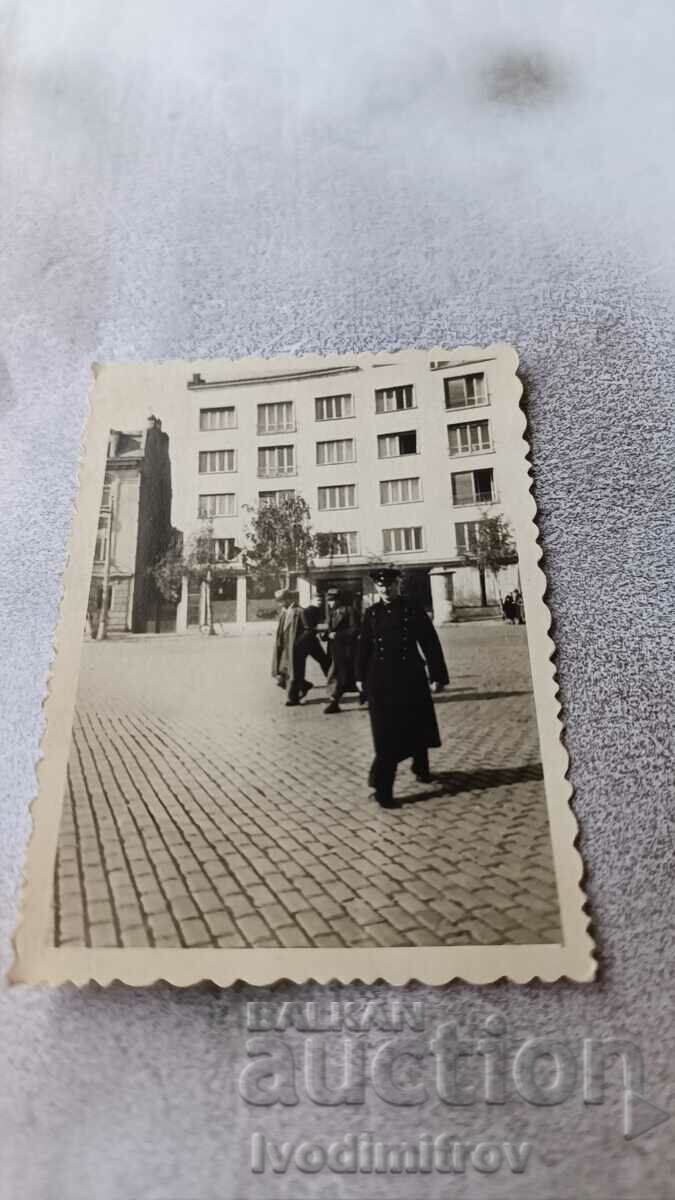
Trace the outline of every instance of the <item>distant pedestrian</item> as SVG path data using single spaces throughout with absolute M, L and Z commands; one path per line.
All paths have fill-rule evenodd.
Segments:
M 324 710 L 325 714 L 340 713 L 339 700 L 343 694 L 357 691 L 356 680 L 356 657 L 359 634 L 359 614 L 355 605 L 349 603 L 348 597 L 335 588 L 330 588 L 326 595 L 327 605 L 327 631 L 328 643 L 331 660 L 327 681 L 330 701 Z
M 376 569 L 371 573 L 378 599 L 364 612 L 357 661 L 357 676 L 368 700 L 375 755 L 369 774 L 369 784 L 374 787 L 377 802 L 384 808 L 396 808 L 397 804 L 393 797 L 393 787 L 398 763 L 412 757 L 412 771 L 420 782 L 430 782 L 428 748 L 441 746 L 441 741 L 431 693 L 441 690 L 448 682 L 448 674 L 440 642 L 432 623 L 425 611 L 399 596 L 400 572 L 394 568 Z
M 524 624 L 525 622 L 523 598 L 519 589 L 516 589 L 513 594 L 514 617 L 518 624 Z
M 511 592 L 504 597 L 502 603 L 503 619 L 510 623 L 515 623 L 516 615 L 516 608 Z

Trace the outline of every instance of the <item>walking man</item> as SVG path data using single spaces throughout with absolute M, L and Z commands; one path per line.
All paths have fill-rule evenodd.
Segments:
M 328 612 L 327 624 L 331 663 L 327 679 L 330 701 L 324 710 L 325 714 L 340 713 L 339 700 L 344 693 L 357 691 L 356 678 L 356 656 L 359 633 L 358 615 L 355 606 L 349 604 L 347 597 L 336 588 L 332 588 L 326 593 Z
M 321 616 L 320 608 L 312 605 L 304 609 L 298 609 L 300 616 L 293 641 L 291 656 L 292 669 L 287 702 L 287 706 L 297 706 L 313 685 L 305 679 L 306 658 L 311 657 L 318 663 L 326 676 L 329 672 L 330 662 L 329 656 L 321 645 L 317 633 L 317 629 Z
M 516 589 L 513 593 L 512 600 L 515 612 L 514 613 L 514 617 L 517 621 L 517 623 L 521 625 L 525 623 L 523 598 L 519 589 Z
M 285 690 L 292 673 L 293 655 L 293 649 L 302 617 L 302 612 L 298 603 L 298 593 L 287 589 L 281 589 L 276 592 L 274 597 L 281 607 L 275 638 L 273 650 L 272 675 L 280 687 Z
M 364 612 L 358 653 L 357 676 L 368 700 L 375 755 L 367 781 L 374 789 L 377 802 L 384 808 L 399 807 L 393 796 L 393 787 L 398 763 L 412 757 L 412 771 L 420 782 L 430 782 L 428 748 L 441 746 L 441 741 L 431 694 L 440 690 L 448 683 L 448 674 L 440 642 L 432 623 L 424 611 L 400 596 L 400 571 L 393 567 L 374 570 L 371 575 L 379 599 Z M 431 681 L 426 678 L 425 661 Z
M 503 618 L 507 622 L 512 624 L 515 623 L 516 607 L 511 592 L 504 597 L 502 602 Z

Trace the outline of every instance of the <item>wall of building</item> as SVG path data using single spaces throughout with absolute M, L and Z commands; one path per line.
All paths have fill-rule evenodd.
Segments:
M 471 608 L 480 606 L 482 602 L 482 593 L 479 570 L 476 566 L 466 565 L 454 569 L 453 578 L 453 603 L 459 608 L 464 607 Z M 485 598 L 488 605 L 499 605 L 503 597 L 517 587 L 519 582 L 517 563 L 504 565 L 500 570 L 496 580 L 492 572 L 485 572 Z
M 491 420 L 491 361 L 480 361 L 445 370 L 431 368 L 432 357 L 406 374 L 400 365 L 361 368 L 330 376 L 273 380 L 260 383 L 186 389 L 187 435 L 174 450 L 175 467 L 188 477 L 188 526 L 198 527 L 199 494 L 233 493 L 235 498 L 233 515 L 212 517 L 215 537 L 233 538 L 238 546 L 244 545 L 249 518 L 245 505 L 257 505 L 260 492 L 293 488 L 310 505 L 313 529 L 318 533 L 358 533 L 358 553 L 347 558 L 336 554 L 331 565 L 340 568 L 385 558 L 410 567 L 459 561 L 454 523 L 477 521 L 486 512 L 499 513 L 500 453 L 492 432 L 491 449 L 450 457 L 447 426 L 475 420 Z M 452 472 L 493 469 L 496 503 L 453 503 Z M 477 372 L 485 372 L 488 404 L 446 411 L 444 380 Z M 273 478 L 258 476 L 258 448 L 292 444 L 295 451 L 295 471 Z M 259 433 L 258 406 L 284 402 L 293 404 L 294 428 L 285 432 Z M 420 478 L 420 500 L 383 506 L 379 482 L 411 477 Z M 396 412 L 376 413 L 375 390 L 412 384 L 415 407 Z M 417 433 L 417 453 L 388 458 L 378 457 L 378 435 L 412 431 Z M 383 529 L 421 526 L 424 540 L 421 549 L 384 552 Z M 317 464 L 317 442 L 354 438 L 356 461 L 329 465 Z M 316 420 L 316 398 L 346 393 L 353 395 L 354 416 L 335 420 Z M 323 511 L 318 508 L 318 488 L 337 485 L 355 485 L 355 507 Z M 200 451 L 234 450 L 234 471 L 199 474 Z M 200 430 L 200 409 L 227 407 L 235 407 L 234 429 Z M 467 603 L 480 603 L 476 572 L 464 572 L 462 586 Z M 330 560 L 317 560 L 318 568 L 327 568 Z
M 163 623 L 163 612 L 167 609 L 147 570 L 168 548 L 171 538 L 171 509 L 172 493 L 168 435 L 162 431 L 160 425 L 151 422 L 147 430 L 139 478 L 137 536 L 134 560 L 135 581 L 132 616 L 132 628 L 134 632 L 151 631 Z
M 126 632 L 131 628 L 131 617 L 134 592 L 136 551 L 138 532 L 140 481 L 140 460 L 118 464 L 112 459 L 108 459 L 106 477 L 109 482 L 109 498 L 112 508 L 112 517 L 108 517 L 108 509 L 101 509 L 101 520 L 109 523 L 110 551 L 110 566 L 108 584 L 108 601 L 107 630 L 112 633 Z M 88 625 L 92 635 L 96 636 L 101 612 L 105 571 L 104 553 L 101 560 L 93 562 L 87 611 Z
M 112 493 L 114 507 L 113 511 L 111 557 L 111 573 L 131 576 L 135 574 L 139 516 L 140 476 L 140 464 L 132 466 L 119 467 L 115 465 L 108 466 L 114 481 Z

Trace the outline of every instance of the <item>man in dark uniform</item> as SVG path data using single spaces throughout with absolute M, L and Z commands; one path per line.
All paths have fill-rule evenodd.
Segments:
M 368 700 L 375 754 L 368 778 L 378 802 L 384 808 L 396 808 L 397 804 L 393 797 L 393 787 L 398 763 L 412 757 L 412 771 L 420 782 L 430 782 L 428 748 L 440 746 L 441 741 L 431 694 L 442 689 L 448 682 L 448 674 L 440 642 L 432 623 L 424 611 L 399 595 L 400 573 L 396 568 L 381 568 L 371 573 L 378 597 L 377 601 L 364 613 L 358 654 L 357 675 Z M 425 668 L 425 661 L 431 681 L 430 687 Z
M 325 714 L 340 713 L 339 700 L 343 694 L 357 691 L 356 680 L 356 655 L 359 633 L 358 615 L 354 605 L 349 604 L 347 597 L 336 588 L 330 588 L 326 594 L 327 604 L 327 630 L 328 642 L 331 658 L 331 664 L 327 680 L 330 701 L 324 710 Z

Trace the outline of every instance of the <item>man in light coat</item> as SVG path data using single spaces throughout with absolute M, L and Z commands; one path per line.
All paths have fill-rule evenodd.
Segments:
M 275 594 L 274 598 L 280 606 L 279 618 L 274 640 L 272 667 L 271 672 L 278 685 L 285 690 L 292 672 L 293 647 L 301 619 L 301 610 L 298 603 L 298 594 L 288 589 L 280 589 Z
M 307 655 L 316 657 L 324 669 L 328 669 L 328 660 L 320 646 L 315 650 L 316 635 L 305 618 L 305 614 L 299 605 L 297 592 L 285 588 L 275 592 L 275 600 L 282 605 L 273 646 L 272 676 L 280 687 L 288 690 L 287 706 L 297 706 L 313 685 L 303 677 Z

